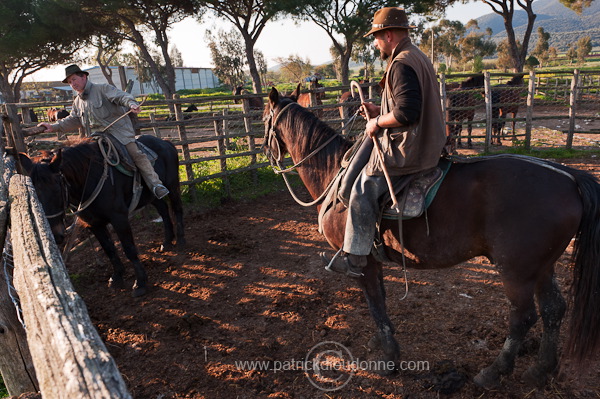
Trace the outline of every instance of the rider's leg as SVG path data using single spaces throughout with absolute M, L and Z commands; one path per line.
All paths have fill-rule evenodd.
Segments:
M 136 142 L 131 142 L 126 145 L 126 148 L 140 172 L 144 180 L 154 195 L 159 199 L 164 197 L 169 193 L 168 189 L 164 186 L 147 157 L 139 148 Z

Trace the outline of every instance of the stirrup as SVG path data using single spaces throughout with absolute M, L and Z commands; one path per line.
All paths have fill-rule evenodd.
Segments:
M 165 197 L 165 196 L 169 194 L 169 190 L 163 185 L 161 184 L 157 184 L 159 185 L 154 186 L 153 190 L 153 194 L 159 199 L 161 199 Z
M 346 274 L 348 277 L 357 278 L 364 276 L 362 272 L 362 268 L 354 265 L 351 263 L 346 255 L 337 258 L 341 251 L 339 251 L 330 259 L 325 252 L 320 252 L 320 257 L 325 265 L 325 269 L 330 272 L 336 272 Z

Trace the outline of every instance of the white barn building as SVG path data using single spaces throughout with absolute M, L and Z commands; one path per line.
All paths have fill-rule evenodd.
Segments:
M 176 90 L 214 88 L 219 86 L 219 80 L 210 68 L 199 68 L 175 67 L 175 82 Z M 133 87 L 131 93 L 135 96 L 154 93 L 162 93 L 160 86 L 152 83 L 141 83 L 138 79 L 137 75 L 133 67 L 127 67 L 111 66 L 112 75 L 112 79 L 116 87 L 120 89 L 125 86 L 129 80 L 133 80 Z M 99 66 L 96 66 L 85 70 L 89 75 L 89 79 L 95 83 L 108 83 Z

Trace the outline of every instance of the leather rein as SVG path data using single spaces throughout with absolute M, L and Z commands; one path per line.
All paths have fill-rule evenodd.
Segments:
M 306 207 L 315 205 L 324 199 L 328 194 L 337 179 L 336 178 L 344 169 L 340 168 L 335 177 L 330 182 L 320 196 L 311 202 L 305 202 L 299 199 L 293 190 L 287 178 L 286 173 L 293 171 L 307 160 L 313 157 L 335 139 L 339 135 L 334 135 L 328 139 L 322 144 L 299 161 L 290 167 L 283 169 L 280 162 L 282 159 L 282 154 L 277 134 L 276 125 L 279 121 L 281 117 L 292 105 L 301 106 L 295 102 L 291 102 L 283 107 L 277 115 L 275 115 L 275 109 L 271 108 L 269 115 L 265 120 L 269 125 L 266 135 L 265 145 L 268 151 L 267 156 L 275 173 L 281 174 L 287 187 L 289 192 L 297 203 Z M 277 149 L 277 157 L 274 156 L 272 149 L 275 145 Z

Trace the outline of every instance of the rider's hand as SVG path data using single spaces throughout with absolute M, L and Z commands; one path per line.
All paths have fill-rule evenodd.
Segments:
M 141 106 L 137 104 L 132 104 L 130 107 L 132 112 L 135 114 L 137 114 L 141 112 Z
M 50 123 L 46 122 L 42 122 L 37 125 L 39 127 L 43 127 L 45 128 L 44 133 L 49 133 L 54 131 Z
M 369 116 L 369 120 L 375 117 L 380 114 L 380 111 L 381 107 L 373 103 L 369 102 L 364 102 L 362 103 L 361 104 L 360 115 L 366 118 L 365 113 L 365 107 L 367 111 Z

